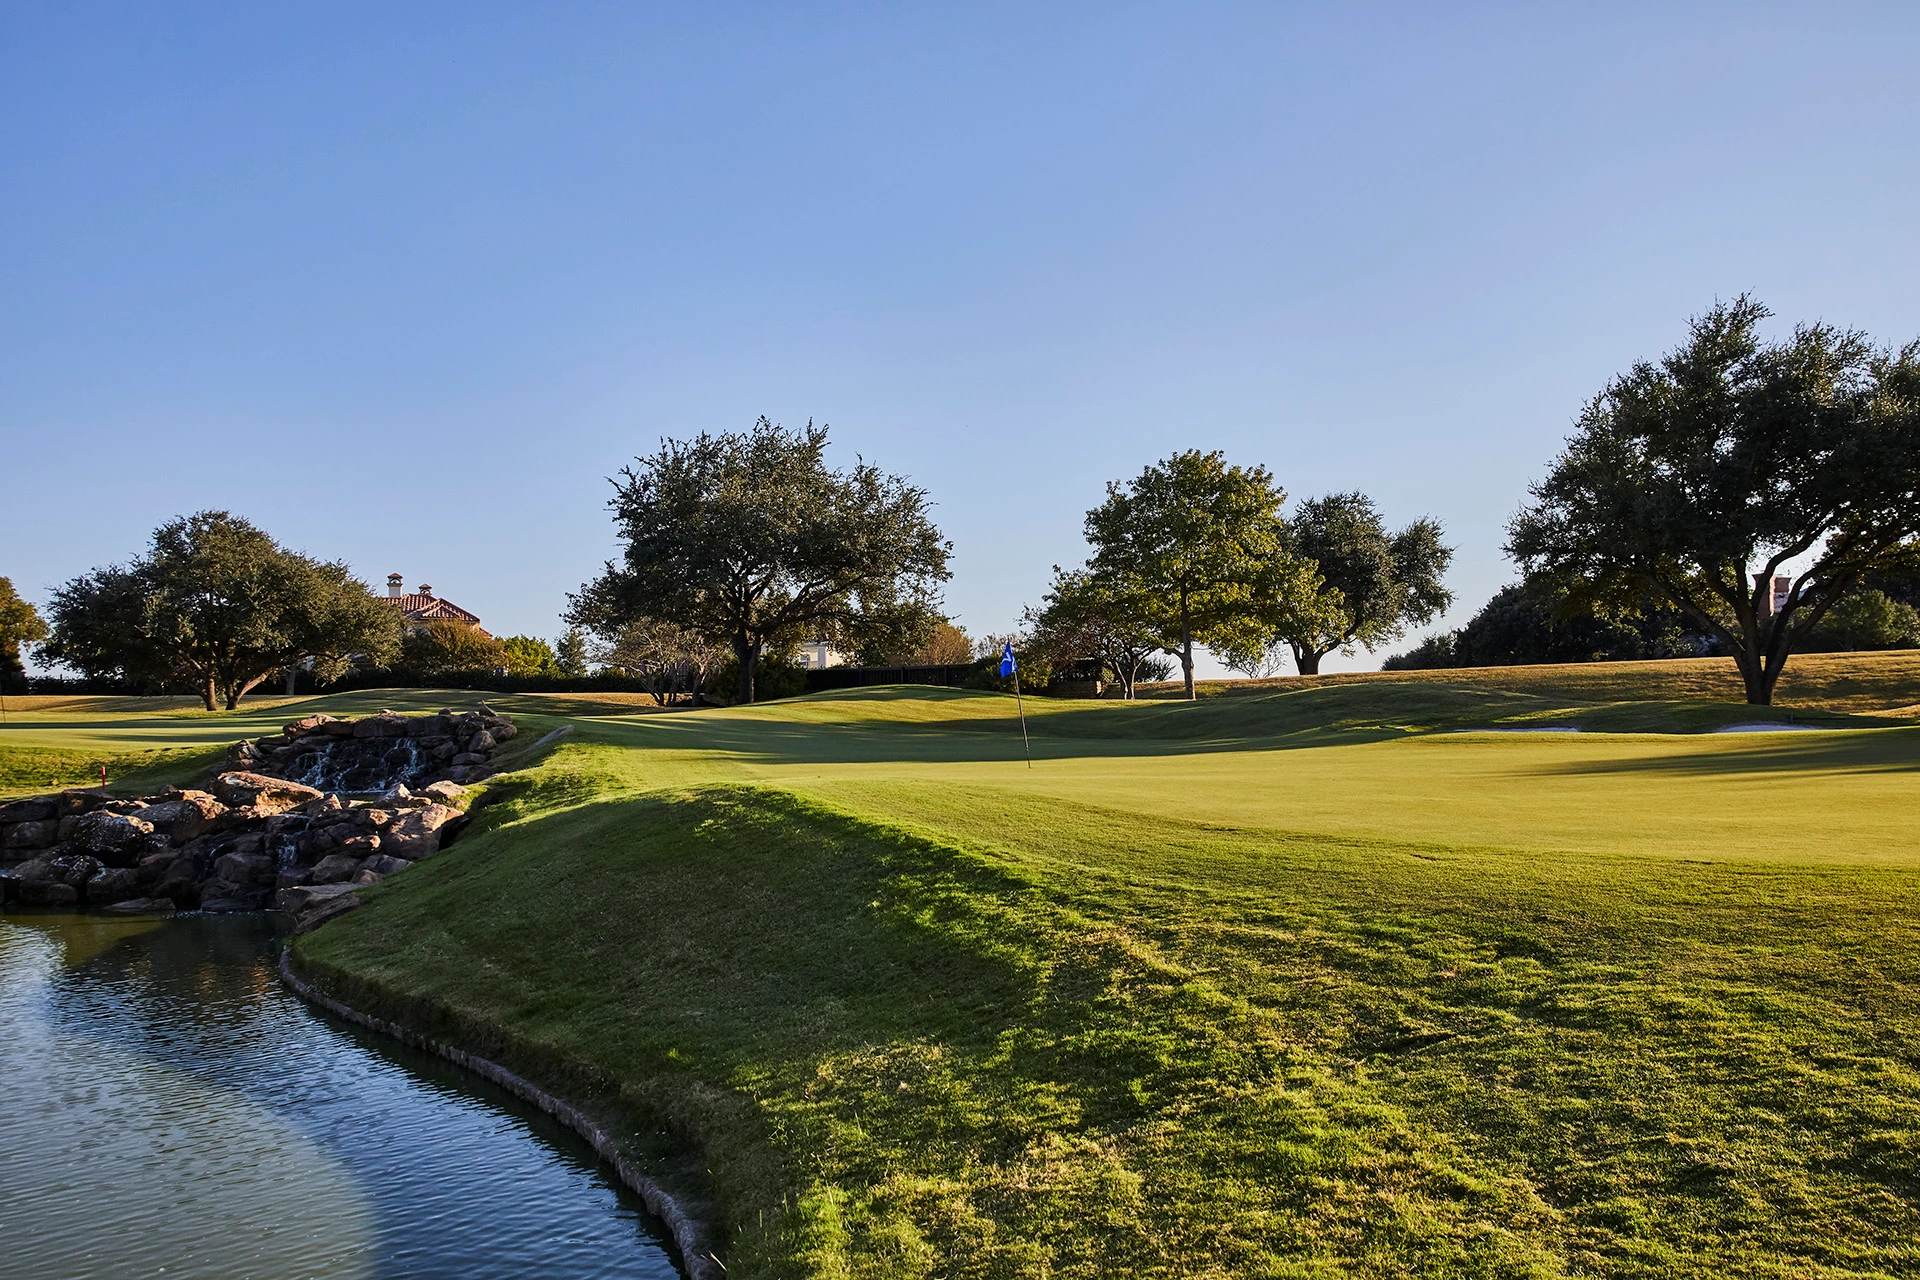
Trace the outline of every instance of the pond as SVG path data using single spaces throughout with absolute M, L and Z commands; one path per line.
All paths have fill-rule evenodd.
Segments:
M 0 914 L 0 1245 L 8 1280 L 118 1280 L 128 1277 L 312 1280 L 526 1277 L 663 1280 L 677 1275 L 660 1226 L 575 1135 L 503 1091 L 436 1058 L 317 1014 L 277 984 L 272 931 L 262 917 L 234 916 L 134 921 L 72 915 Z

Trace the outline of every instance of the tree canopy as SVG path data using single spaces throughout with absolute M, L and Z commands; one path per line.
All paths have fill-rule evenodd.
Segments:
M 42 641 L 47 636 L 47 627 L 32 604 L 18 595 L 10 579 L 0 576 L 0 691 L 23 686 L 25 670 L 21 655 L 22 646 Z
M 1293 609 L 1280 619 L 1276 635 L 1291 651 L 1300 675 L 1317 675 L 1321 658 L 1335 650 L 1349 652 L 1356 645 L 1370 650 L 1401 637 L 1409 626 L 1427 623 L 1453 601 L 1441 580 L 1452 558 L 1452 549 L 1443 545 L 1440 524 L 1430 519 L 1419 520 L 1392 534 L 1371 499 L 1356 491 L 1304 501 L 1286 524 L 1290 549 L 1316 566 L 1321 580 L 1314 607 Z
M 433 677 L 476 672 L 491 673 L 505 668 L 512 672 L 512 657 L 507 645 L 470 624 L 450 619 L 439 619 L 409 629 L 401 645 L 400 666 L 418 676 Z
M 1154 610 L 1090 569 L 1066 571 L 1055 565 L 1052 584 L 1038 609 L 1028 608 L 1024 621 L 1029 630 L 1028 647 L 1046 655 L 1052 665 L 1063 666 L 1074 659 L 1091 658 L 1100 663 L 1103 673 L 1121 687 L 1123 699 L 1133 699 L 1139 681 L 1164 679 L 1172 665 L 1157 655 L 1163 651 L 1159 635 L 1147 622 Z
M 1664 601 L 1611 602 L 1601 607 L 1569 597 L 1548 579 L 1533 578 L 1501 588 L 1462 628 L 1424 638 L 1413 650 L 1387 659 L 1383 669 L 1398 670 L 1444 667 L 1496 666 L 1700 656 L 1712 650 L 1713 640 L 1690 626 L 1685 616 Z
M 610 504 L 625 548 L 623 557 L 571 598 L 568 621 L 606 636 L 642 617 L 669 622 L 731 647 L 739 667 L 738 698 L 752 701 L 760 656 L 820 633 L 849 651 L 912 639 L 937 612 L 939 587 L 947 578 L 951 545 L 931 522 L 925 491 L 862 460 L 849 470 L 834 470 L 825 463 L 826 426 L 787 430 L 762 417 L 750 431 L 665 441 L 657 453 L 623 469 Z
M 1245 645 L 1249 629 L 1283 616 L 1312 597 L 1316 582 L 1312 566 L 1287 550 L 1280 511 L 1285 495 L 1264 467 L 1228 466 L 1222 453 L 1191 450 L 1149 466 L 1133 481 L 1109 483 L 1106 501 L 1087 513 L 1084 531 L 1095 552 L 1088 565 L 1118 600 L 1129 602 L 1140 611 L 1132 621 L 1153 635 L 1162 649 L 1180 661 L 1187 698 L 1194 698 L 1194 644 Z
M 703 690 L 723 664 L 730 646 L 669 622 L 646 617 L 627 621 L 609 634 L 597 638 L 590 651 L 597 665 L 638 679 L 659 706 L 682 700 L 698 705 Z
M 580 677 L 588 674 L 591 662 L 588 637 L 579 627 L 570 625 L 555 645 L 555 665 L 561 675 L 569 677 Z
M 1875 348 L 1864 335 L 1819 324 L 1799 326 L 1785 341 L 1764 342 L 1758 328 L 1770 312 L 1743 296 L 1693 320 L 1687 342 L 1656 364 L 1643 361 L 1608 384 L 1583 411 L 1565 450 L 1509 527 L 1508 551 L 1529 575 L 1547 575 L 1572 594 L 1600 600 L 1649 593 L 1672 604 L 1736 658 L 1750 703 L 1767 704 L 1788 658 L 1862 577 L 1901 554 L 1920 528 L 1920 341 L 1895 351 Z M 1801 564 L 1778 611 L 1771 609 L 1773 577 L 1791 563 Z
M 558 673 L 558 661 L 554 648 L 545 640 L 537 637 L 518 635 L 503 638 L 500 643 L 505 659 L 504 664 L 511 676 L 553 675 Z
M 68 582 L 56 592 L 49 608 L 52 631 L 37 653 L 44 659 L 93 676 L 185 685 L 199 693 L 209 710 L 221 704 L 234 709 L 243 695 L 273 673 L 312 658 L 320 670 L 337 673 L 355 653 L 382 663 L 398 651 L 401 626 L 398 614 L 353 577 L 346 564 L 320 561 L 286 550 L 248 521 L 219 510 L 171 520 L 154 532 L 148 552 L 127 566 L 108 566 Z

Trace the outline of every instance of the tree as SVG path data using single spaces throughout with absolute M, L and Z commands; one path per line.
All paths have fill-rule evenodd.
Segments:
M 657 704 L 663 706 L 683 697 L 698 705 L 703 688 L 723 664 L 729 647 L 703 637 L 698 633 L 658 619 L 640 618 L 620 625 L 616 630 L 598 639 L 592 649 L 593 660 L 599 665 L 638 679 Z
M 1123 699 L 1133 700 L 1139 681 L 1164 679 L 1172 664 L 1155 656 L 1163 650 L 1158 636 L 1147 620 L 1151 611 L 1090 569 L 1066 571 L 1055 565 L 1053 582 L 1038 609 L 1028 608 L 1023 619 L 1030 632 L 1029 645 L 1048 656 L 1053 666 L 1065 666 L 1080 658 L 1093 658 L 1101 664 L 1102 672 L 1121 687 Z
M 936 624 L 931 635 L 913 656 L 913 665 L 957 665 L 966 663 L 972 658 L 972 641 L 963 629 L 946 619 Z
M 1106 502 L 1086 514 L 1085 531 L 1095 552 L 1088 566 L 1124 599 L 1139 602 L 1139 621 L 1151 630 L 1163 650 L 1180 661 L 1187 698 L 1194 699 L 1193 653 L 1195 643 L 1241 644 L 1258 617 L 1279 615 L 1312 592 L 1313 569 L 1286 550 L 1279 508 L 1285 497 L 1264 467 L 1228 466 L 1220 452 L 1187 451 L 1150 466 L 1131 483 L 1110 482 Z
M 543 639 L 527 636 L 511 636 L 500 641 L 505 658 L 505 665 L 510 675 L 519 676 L 549 675 L 557 672 L 557 658 L 553 647 Z
M 409 630 L 401 646 L 400 664 L 406 670 L 420 676 L 433 677 L 479 672 L 491 673 L 510 666 L 509 652 L 503 643 L 474 626 L 450 619 L 439 619 Z
M 1713 641 L 1688 627 L 1684 616 L 1669 605 L 1657 601 L 1610 602 L 1599 608 L 1566 594 L 1549 580 L 1534 577 L 1501 589 L 1461 629 L 1428 639 L 1412 653 L 1388 661 L 1384 668 L 1495 666 L 1699 656 L 1709 651 Z
M 890 642 L 935 609 L 952 548 L 930 520 L 925 492 L 860 460 L 850 471 L 834 471 L 825 464 L 826 427 L 789 431 L 762 417 L 749 432 L 664 441 L 659 452 L 622 471 L 611 505 L 625 548 L 622 564 L 607 563 L 604 573 L 571 599 L 568 621 L 605 634 L 641 617 L 667 621 L 731 647 L 739 665 L 739 700 L 752 701 L 756 666 L 769 645 L 784 648 L 811 633 L 824 633 L 849 649 Z
M 1453 601 L 1441 580 L 1453 556 L 1436 521 L 1423 518 L 1390 535 L 1373 501 L 1359 492 L 1333 494 L 1303 503 L 1286 525 L 1291 550 L 1316 564 L 1322 581 L 1316 608 L 1297 610 L 1283 622 L 1278 638 L 1286 643 L 1301 675 L 1317 675 L 1322 657 L 1336 649 L 1350 653 L 1355 645 L 1371 650 L 1400 638 L 1409 626 L 1427 623 Z
M 48 634 L 47 627 L 32 604 L 19 596 L 8 578 L 0 577 L 0 691 L 25 688 L 25 670 L 21 655 L 22 646 L 43 640 Z
M 1920 523 L 1920 341 L 1898 351 L 1876 350 L 1864 335 L 1820 325 L 1800 325 L 1785 342 L 1762 342 L 1757 325 L 1771 313 L 1745 296 L 1693 320 L 1687 342 L 1656 364 L 1642 362 L 1612 381 L 1583 411 L 1565 451 L 1510 525 L 1508 550 L 1529 575 L 1548 575 L 1572 593 L 1600 601 L 1647 592 L 1673 605 L 1735 657 L 1749 704 L 1768 704 L 1789 655 L 1864 575 L 1898 557 Z M 1787 563 L 1804 560 L 1778 611 L 1772 608 L 1772 581 Z
M 856 654 L 856 659 L 862 666 L 929 666 L 967 663 L 973 658 L 973 641 L 962 629 L 938 615 L 929 615 L 921 626 L 898 628 L 904 635 L 884 637 L 878 644 L 871 644 Z M 894 641 L 903 638 L 911 643 L 903 645 Z
M 56 591 L 49 608 L 52 631 L 37 653 L 44 659 L 93 676 L 190 684 L 211 711 L 220 703 L 233 710 L 243 695 L 272 674 L 309 659 L 325 670 L 337 670 L 352 653 L 383 661 L 397 651 L 401 621 L 341 563 L 321 562 L 286 550 L 253 524 L 225 512 L 209 511 L 171 521 L 155 531 L 148 553 L 128 566 L 110 566 L 75 579 Z
M 1804 649 L 1812 651 L 1853 651 L 1910 648 L 1920 644 L 1920 613 L 1912 605 L 1893 600 L 1881 589 L 1858 590 L 1836 602 L 1810 635 Z
M 586 635 L 577 627 L 571 625 L 556 644 L 555 665 L 561 675 L 569 677 L 581 677 L 588 673 L 590 660 Z

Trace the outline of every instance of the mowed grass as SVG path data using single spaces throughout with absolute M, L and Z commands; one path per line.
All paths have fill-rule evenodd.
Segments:
M 486 695 L 464 690 L 375 690 L 317 697 L 250 697 L 235 711 L 206 712 L 193 698 L 8 697 L 6 719 L 0 726 L 0 799 L 61 788 L 98 785 L 101 765 L 107 768 L 109 790 L 123 795 L 150 792 L 165 786 L 203 782 L 223 763 L 225 747 L 238 739 L 277 733 L 286 722 L 318 712 L 348 719 L 390 709 L 416 715 L 444 708 L 466 709 L 484 702 L 544 729 L 561 717 L 584 715 L 631 715 L 654 710 L 646 695 Z
M 1392 673 L 1341 673 L 1321 676 L 1202 682 L 1197 691 L 1204 696 L 1243 696 L 1266 691 L 1353 682 L 1433 683 L 1512 692 L 1550 698 L 1596 701 L 1655 699 L 1738 702 L 1744 699 L 1742 682 L 1731 657 L 1447 669 Z M 1776 689 L 1776 704 L 1789 709 L 1873 713 L 1903 710 L 1911 715 L 1920 703 L 1920 649 L 1873 652 L 1798 655 L 1792 658 Z M 1178 682 L 1142 686 L 1146 697 L 1163 698 L 1183 696 Z
M 1920 729 L 1841 717 L 1901 705 L 1901 687 L 1822 714 L 1857 731 L 1687 734 L 1757 715 L 1651 686 L 1634 699 L 1575 698 L 1540 682 L 1331 681 L 1185 706 L 1028 702 L 1035 764 L 1026 768 L 1011 698 L 920 689 L 871 690 L 752 708 L 658 717 L 587 716 L 558 752 L 497 784 L 472 831 L 446 855 L 369 891 L 369 905 L 296 942 L 297 962 L 342 994 L 496 1054 L 628 1118 L 639 1150 L 659 1127 L 699 1157 L 732 1276 L 1896 1276 L 1920 1273 L 1920 1019 L 1914 806 Z M 1545 722 L 1583 726 L 1580 734 L 1473 732 Z

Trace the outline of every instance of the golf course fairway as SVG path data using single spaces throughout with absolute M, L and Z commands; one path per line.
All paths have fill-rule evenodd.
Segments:
M 365 891 L 367 905 L 293 942 L 296 968 L 340 998 L 493 1057 L 600 1109 L 708 1201 L 728 1275 L 790 1277 L 1204 1277 L 1899 1276 L 1920 1273 L 1919 729 L 1862 701 L 1768 710 L 1651 691 L 1633 702 L 1494 683 L 1477 678 L 1307 682 L 1191 704 L 1028 701 L 1029 769 L 1010 696 L 908 687 L 859 690 L 744 708 L 641 715 L 611 704 L 499 698 L 532 733 L 566 721 L 576 729 L 546 756 L 491 783 L 468 832 L 445 854 Z M 4 744 L 102 752 L 132 732 L 111 716 L 51 710 Z M 439 704 L 471 695 L 384 693 L 299 702 L 300 711 Z M 1777 730 L 1702 733 L 1761 720 Z

